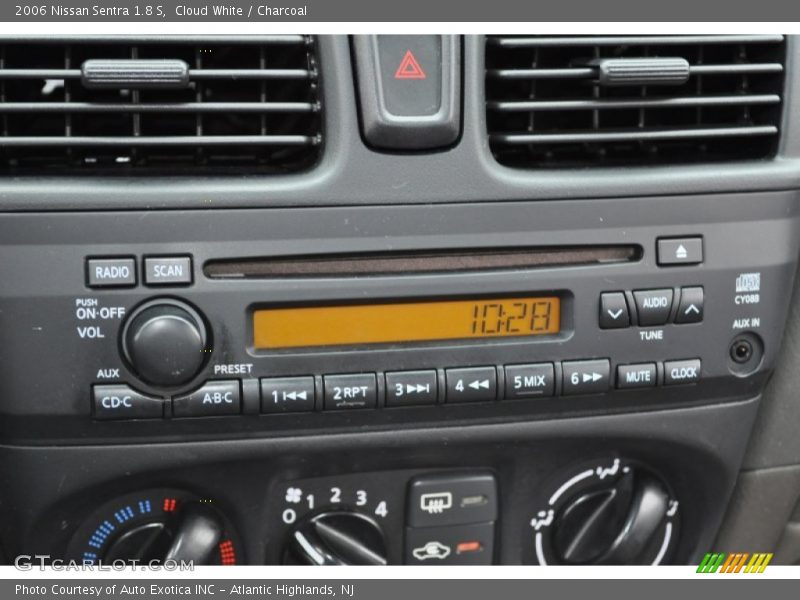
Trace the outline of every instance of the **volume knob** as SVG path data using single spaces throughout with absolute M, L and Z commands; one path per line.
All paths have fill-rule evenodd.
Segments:
M 141 306 L 130 315 L 122 331 L 121 342 L 123 356 L 135 373 L 145 382 L 156 386 L 173 387 L 186 383 L 196 376 L 207 359 L 208 335 L 202 318 L 197 311 L 184 303 L 168 299 L 150 301 Z

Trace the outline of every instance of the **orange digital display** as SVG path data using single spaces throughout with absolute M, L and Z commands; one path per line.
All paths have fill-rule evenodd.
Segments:
M 255 349 L 270 350 L 304 347 L 336 346 L 485 338 L 538 336 L 559 333 L 561 325 L 560 297 L 547 297 L 507 298 L 362 305 L 326 306 L 256 309 L 253 320 Z

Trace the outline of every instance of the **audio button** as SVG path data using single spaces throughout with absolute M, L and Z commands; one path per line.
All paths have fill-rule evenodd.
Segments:
M 663 289 L 633 291 L 638 317 L 638 324 L 641 326 L 659 326 L 667 323 L 672 308 L 673 296 L 673 290 L 668 288 Z

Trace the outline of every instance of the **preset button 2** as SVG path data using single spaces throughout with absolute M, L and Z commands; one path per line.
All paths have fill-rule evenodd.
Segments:
M 324 377 L 324 410 L 334 410 L 368 408 L 374 408 L 377 404 L 377 384 L 375 374 L 348 374 L 344 375 L 328 375 Z

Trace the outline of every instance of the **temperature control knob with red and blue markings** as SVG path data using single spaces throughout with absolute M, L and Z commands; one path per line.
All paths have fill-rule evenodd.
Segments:
M 92 565 L 119 563 L 146 565 L 190 564 L 197 565 L 233 565 L 240 563 L 239 546 L 231 524 L 214 502 L 183 491 L 168 489 L 157 489 L 127 495 L 107 503 L 95 512 L 74 534 L 68 549 L 68 558 Z

